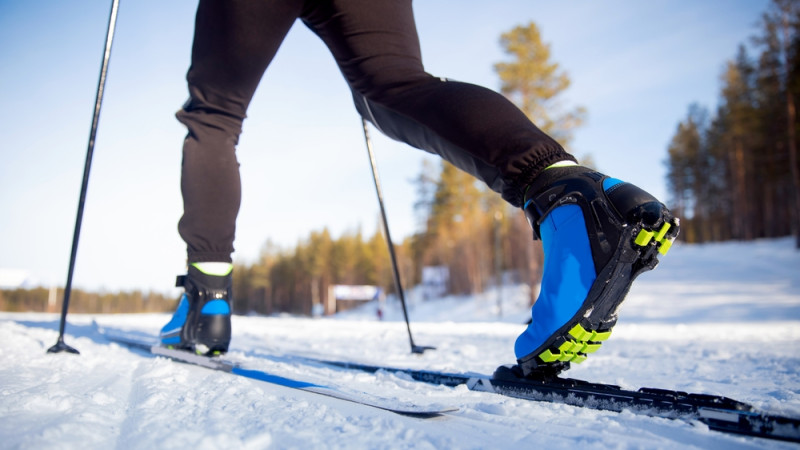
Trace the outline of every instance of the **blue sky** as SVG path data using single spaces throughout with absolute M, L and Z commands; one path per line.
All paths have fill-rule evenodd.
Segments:
M 753 33 L 767 0 L 647 1 L 630 0 L 551 2 L 527 0 L 420 0 L 414 5 L 427 72 L 496 89 L 500 86 L 491 66 L 504 58 L 498 43 L 501 32 L 534 20 L 552 49 L 552 56 L 570 76 L 573 84 L 564 97 L 564 106 L 584 105 L 589 121 L 576 132 L 570 151 L 577 155 L 591 154 L 599 169 L 666 197 L 664 162 L 668 141 L 692 101 L 712 108 L 716 103 L 722 66 Z M 176 225 L 182 211 L 179 187 L 180 150 L 185 131 L 173 117 L 186 98 L 184 78 L 189 62 L 195 1 L 122 0 L 94 157 L 75 276 L 75 286 L 94 289 L 170 289 L 175 275 L 185 270 L 185 252 Z M 64 285 L 110 2 L 35 0 L 22 2 L 0 1 L 0 229 L 0 269 L 23 271 L 34 283 Z M 336 235 L 358 228 L 371 235 L 378 222 L 378 208 L 358 117 L 345 84 L 324 45 L 298 21 L 290 33 L 253 99 L 239 147 L 244 193 L 238 224 L 235 259 L 252 262 L 268 238 L 285 247 L 326 226 Z M 393 236 L 399 239 L 414 232 L 414 188 L 411 182 L 427 155 L 372 132 Z

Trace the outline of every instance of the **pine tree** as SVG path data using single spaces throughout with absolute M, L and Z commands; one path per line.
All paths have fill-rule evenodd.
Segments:
M 442 166 L 430 209 L 425 240 L 428 246 L 422 261 L 426 265 L 446 265 L 450 267 L 450 275 L 451 291 L 457 293 L 482 292 L 486 276 L 481 267 L 486 257 L 485 243 L 481 231 L 482 211 L 481 204 L 482 193 L 478 187 L 474 178 L 446 162 L 442 162 Z
M 757 57 L 751 58 L 742 44 L 735 58 L 728 62 L 722 74 L 720 104 L 710 125 L 702 126 L 693 114 L 679 126 L 669 148 L 669 181 L 676 209 L 689 218 L 684 236 L 688 240 L 749 239 L 784 236 L 794 232 L 800 248 L 800 168 L 797 155 L 797 119 L 795 105 L 800 93 L 800 3 L 785 0 L 773 0 L 769 10 L 763 15 L 760 32 L 752 40 Z
M 782 92 L 782 105 L 785 109 L 786 120 L 784 124 L 786 128 L 785 139 L 789 169 L 787 189 L 793 199 L 793 207 L 788 208 L 794 211 L 789 218 L 791 222 L 791 230 L 795 236 L 795 242 L 796 248 L 800 249 L 800 163 L 798 159 L 797 140 L 797 133 L 798 123 L 796 109 L 796 100 L 800 91 L 800 6 L 796 1 L 788 0 L 774 0 L 771 12 L 765 15 L 764 21 L 766 30 L 774 29 L 775 40 L 777 49 L 780 69 L 778 76 Z
M 531 22 L 524 26 L 518 26 L 501 36 L 501 45 L 507 55 L 512 59 L 508 62 L 497 63 L 494 67 L 501 80 L 501 92 L 513 102 L 541 129 L 566 147 L 572 137 L 572 130 L 582 123 L 586 114 L 585 109 L 579 106 L 571 111 L 560 113 L 559 95 L 570 86 L 570 80 L 566 72 L 562 71 L 557 63 L 550 61 L 550 45 L 543 42 L 538 28 L 535 23 Z

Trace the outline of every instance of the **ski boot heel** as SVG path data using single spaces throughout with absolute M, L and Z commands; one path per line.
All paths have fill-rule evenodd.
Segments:
M 202 310 L 197 322 L 195 344 L 195 350 L 198 354 L 215 355 L 223 354 L 227 352 L 231 338 L 231 329 L 230 312 L 221 311 L 216 313 L 209 313 L 208 308 L 204 308 L 205 314 Z
M 163 327 L 160 333 L 161 344 L 169 348 L 180 349 L 207 355 L 217 355 L 227 352 L 231 338 L 231 318 L 232 282 L 231 267 L 222 274 L 205 273 L 198 268 L 199 264 L 189 265 L 188 275 L 177 276 L 176 287 L 183 287 L 185 291 L 181 298 L 177 309 L 168 324 Z

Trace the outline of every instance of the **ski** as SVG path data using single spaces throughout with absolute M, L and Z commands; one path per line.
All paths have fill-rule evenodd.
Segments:
M 715 431 L 800 443 L 800 418 L 787 417 L 759 411 L 751 405 L 723 396 L 691 393 L 665 389 L 643 388 L 633 391 L 614 385 L 557 377 L 539 380 L 522 380 L 510 377 L 499 377 L 473 373 L 454 373 L 383 366 L 294 355 L 276 355 L 268 358 L 281 362 L 297 362 L 374 373 L 382 371 L 401 375 L 416 381 L 452 387 L 466 385 L 470 390 L 541 402 L 561 403 L 586 408 L 619 412 L 625 410 L 650 416 L 700 422 Z M 423 407 L 411 404 L 402 404 L 368 394 L 344 392 L 336 387 L 283 377 L 266 371 L 246 368 L 224 357 L 198 355 L 187 351 L 165 348 L 137 335 L 97 327 L 98 332 L 110 341 L 141 350 L 155 356 L 163 356 L 179 362 L 221 371 L 256 380 L 326 396 L 399 414 L 425 418 L 434 417 L 457 410 L 457 408 Z
M 428 418 L 437 417 L 448 412 L 456 411 L 456 408 L 427 407 L 385 399 L 365 393 L 355 393 L 343 391 L 334 386 L 318 384 L 313 382 L 285 377 L 262 370 L 243 367 L 237 363 L 221 357 L 200 355 L 186 351 L 167 348 L 157 344 L 153 340 L 145 339 L 140 336 L 115 330 L 107 329 L 96 326 L 97 332 L 110 341 L 146 352 L 153 356 L 162 356 L 177 362 L 183 363 L 223 372 L 276 385 L 312 393 L 344 401 L 387 411 L 398 414 L 420 418 Z
M 625 410 L 650 416 L 702 422 L 715 431 L 796 442 L 800 442 L 800 418 L 787 417 L 758 411 L 751 405 L 724 396 L 690 393 L 666 389 L 642 388 L 635 391 L 623 389 L 619 386 L 558 377 L 540 380 L 525 380 L 475 374 L 465 374 L 398 368 L 290 355 L 289 359 L 353 370 L 375 373 L 381 371 L 403 375 L 417 381 L 453 387 L 464 384 L 471 390 L 490 393 L 527 400 L 562 403 L 580 407 L 619 412 Z

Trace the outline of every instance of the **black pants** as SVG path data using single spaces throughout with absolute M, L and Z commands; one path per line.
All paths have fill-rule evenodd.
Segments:
M 502 96 L 485 88 L 435 77 L 424 71 L 410 0 L 200 0 L 196 20 L 191 65 L 187 75 L 190 98 L 176 117 L 190 130 L 184 143 L 181 187 L 184 201 L 184 214 L 179 224 L 180 234 L 187 244 L 189 262 L 215 261 L 230 262 L 241 193 L 239 170 L 235 149 L 249 103 L 263 74 L 293 23 L 299 18 L 328 46 L 351 89 L 358 112 L 388 136 L 438 155 L 481 180 L 515 206 L 520 206 L 525 188 L 538 173 L 552 163 L 572 158 L 552 139 L 532 124 L 520 110 Z

